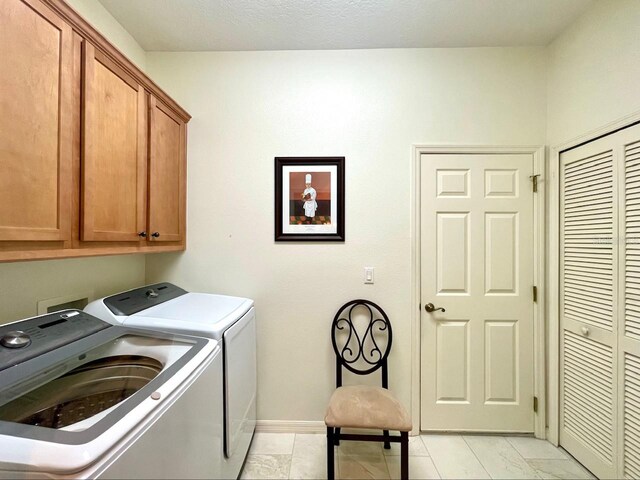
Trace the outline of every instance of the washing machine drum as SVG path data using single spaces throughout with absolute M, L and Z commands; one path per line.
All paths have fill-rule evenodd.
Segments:
M 79 366 L 67 373 L 19 397 L 0 407 L 0 420 L 55 429 L 60 429 L 89 418 L 116 405 L 140 390 L 162 371 L 163 365 L 157 360 L 147 356 L 117 355 L 98 359 Z

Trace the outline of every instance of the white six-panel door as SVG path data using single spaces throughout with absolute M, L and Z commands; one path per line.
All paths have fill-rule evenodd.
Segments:
M 495 431 L 530 432 L 534 431 L 533 392 L 534 384 L 533 337 L 533 196 L 530 177 L 533 170 L 533 156 L 529 154 L 422 154 L 421 166 L 421 430 Z M 428 302 L 447 310 L 428 313 L 423 308 Z
M 640 478 L 640 126 L 634 126 L 561 154 L 560 201 L 560 365 L 560 444 L 600 478 Z

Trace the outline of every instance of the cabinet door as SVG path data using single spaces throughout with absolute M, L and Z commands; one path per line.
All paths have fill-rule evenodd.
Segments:
M 89 43 L 85 41 L 83 55 L 84 76 L 83 82 L 84 106 L 82 176 L 82 241 L 141 241 L 139 233 L 144 231 L 146 209 L 146 98 L 144 90 L 135 79 Z
M 154 96 L 150 96 L 150 137 L 149 206 L 149 223 L 150 241 L 180 241 L 184 239 L 185 223 L 185 159 L 186 124 L 173 112 Z
M 62 241 L 70 239 L 70 206 L 72 143 L 71 119 L 72 115 L 72 86 L 71 79 L 72 59 L 71 28 L 38 0 L 1 0 L 0 5 L 0 108 L 0 240 L 25 240 Z

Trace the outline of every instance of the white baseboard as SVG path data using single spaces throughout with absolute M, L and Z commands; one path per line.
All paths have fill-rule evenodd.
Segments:
M 326 424 L 322 421 L 297 421 L 275 420 L 258 420 L 256 424 L 256 432 L 261 433 L 287 433 L 326 434 Z

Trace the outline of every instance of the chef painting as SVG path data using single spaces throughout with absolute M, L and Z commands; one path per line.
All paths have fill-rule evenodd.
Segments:
M 344 181 L 342 157 L 282 157 L 276 157 L 275 194 L 275 241 L 307 241 L 341 240 L 345 223 L 341 220 L 344 215 Z
M 306 188 L 302 194 L 303 205 L 305 214 L 305 223 L 311 224 L 315 216 L 316 211 L 318 206 L 316 201 L 317 193 L 315 189 L 311 186 L 312 178 L 312 174 L 306 174 L 305 179 L 305 184 Z

